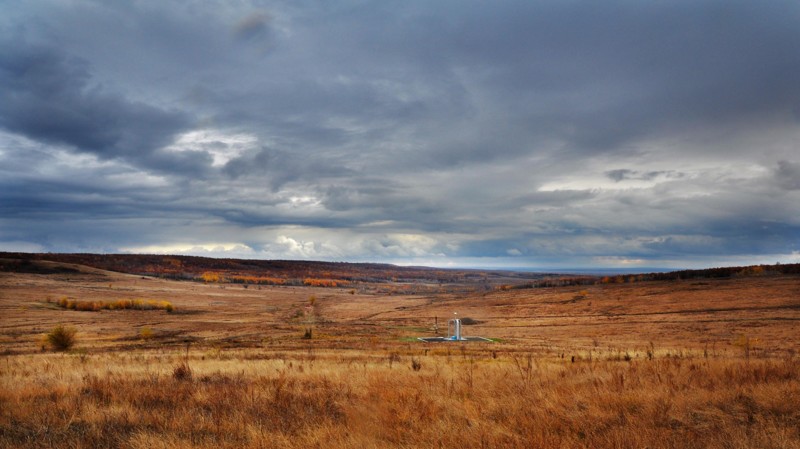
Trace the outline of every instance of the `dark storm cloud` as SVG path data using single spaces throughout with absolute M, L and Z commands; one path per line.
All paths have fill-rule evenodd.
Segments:
M 224 172 L 232 178 L 258 177 L 266 180 L 274 191 L 278 191 L 283 185 L 294 180 L 310 178 L 323 179 L 328 178 L 345 177 L 353 174 L 350 170 L 336 165 L 335 161 L 326 160 L 325 156 L 309 160 L 285 151 L 276 150 L 271 148 L 260 148 L 240 157 L 230 160 L 223 168 Z
M 0 241 L 57 250 L 68 240 L 81 241 L 80 248 L 149 247 L 174 243 L 245 242 L 255 256 L 366 258 L 377 257 L 511 258 L 525 263 L 635 258 L 680 260 L 798 252 L 800 170 L 795 152 L 800 126 L 800 5 L 795 2 L 693 1 L 658 2 L 516 1 L 498 3 L 471 1 L 347 2 L 28 2 L 8 3 L 0 20 L 0 193 Z M 46 224 L 74 220 L 67 238 Z M 142 234 L 142 219 L 157 220 L 162 227 Z
M 628 180 L 651 181 L 660 177 L 667 178 L 679 178 L 683 176 L 683 174 L 670 171 L 656 171 L 642 172 L 634 170 L 624 169 L 616 169 L 605 172 L 606 176 L 616 182 Z
M 527 205 L 530 206 L 552 206 L 556 205 L 561 206 L 581 201 L 589 200 L 597 196 L 597 192 L 582 190 L 559 190 L 555 191 L 541 191 L 532 193 L 516 198 L 513 202 L 521 206 Z
M 518 146 L 507 142 L 528 139 L 528 153 L 551 138 L 563 142 L 568 148 L 585 152 L 611 151 L 653 135 L 662 136 L 679 127 L 687 133 L 705 127 L 728 126 L 739 120 L 761 120 L 762 116 L 796 106 L 800 100 L 800 88 L 794 80 L 800 71 L 800 56 L 795 50 L 800 43 L 796 25 L 800 9 L 795 3 L 754 4 L 747 2 L 675 2 L 662 4 L 619 2 L 590 3 L 586 2 L 514 2 L 499 4 L 474 3 L 446 13 L 435 8 L 423 9 L 369 4 L 340 20 L 313 22 L 326 42 L 347 43 L 324 48 L 343 60 L 356 62 L 360 72 L 401 66 L 401 72 L 430 79 L 443 78 L 482 98 L 470 108 L 488 116 L 477 122 L 480 133 L 492 132 L 491 125 L 502 123 L 511 131 L 503 135 L 505 145 L 485 146 L 477 153 L 484 156 L 500 153 L 519 154 Z M 431 150 L 448 152 L 436 159 L 453 163 L 472 154 L 457 145 Z
M 91 77 L 88 62 L 61 53 L 54 49 L 17 42 L 13 45 L 6 41 L 3 45 L 5 50 L 0 55 L 0 82 L 4 87 L 0 94 L 0 127 L 35 140 L 74 147 L 77 151 L 93 153 L 102 158 L 120 157 L 135 161 L 144 161 L 152 166 L 172 162 L 172 158 L 157 155 L 158 150 L 170 141 L 176 132 L 187 128 L 191 123 L 188 115 L 172 111 L 168 111 L 131 101 L 90 84 Z
M 800 163 L 782 160 L 778 162 L 778 166 L 776 172 L 776 176 L 780 187 L 789 190 L 800 190 Z
M 780 3 L 763 7 L 747 2 L 677 2 L 655 5 L 651 3 L 573 3 L 565 5 L 555 2 L 543 7 L 531 3 L 530 14 L 517 15 L 522 23 L 505 39 L 490 46 L 516 49 L 508 71 L 511 76 L 497 79 L 511 82 L 497 83 L 507 96 L 535 102 L 540 97 L 552 112 L 531 110 L 566 125 L 574 125 L 575 134 L 559 136 L 578 148 L 613 150 L 626 143 L 652 134 L 659 135 L 683 127 L 730 125 L 738 120 L 759 120 L 759 115 L 795 106 L 800 98 L 800 89 L 794 79 L 800 70 L 800 55 L 794 50 L 800 43 L 800 36 L 795 27 L 800 11 L 796 4 Z
M 438 199 L 433 195 L 422 194 L 411 187 L 397 183 L 393 185 L 383 182 L 366 179 L 358 185 L 333 185 L 319 193 L 326 208 L 334 212 L 345 213 L 362 223 L 391 219 L 393 228 L 412 229 L 422 232 L 437 232 L 445 229 L 449 232 L 461 232 L 460 225 L 450 218 L 454 214 L 458 213 L 458 207 Z

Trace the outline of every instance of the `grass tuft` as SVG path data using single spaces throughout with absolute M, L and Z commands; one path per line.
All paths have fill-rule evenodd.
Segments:
M 184 362 L 177 365 L 173 368 L 172 377 L 179 381 L 188 381 L 192 380 L 192 371 L 188 363 Z

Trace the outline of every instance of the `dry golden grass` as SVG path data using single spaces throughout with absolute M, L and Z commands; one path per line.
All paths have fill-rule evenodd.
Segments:
M 0 274 L 0 447 L 248 448 L 529 447 L 600 448 L 800 448 L 800 365 L 797 326 L 800 315 L 800 279 L 790 276 L 503 291 L 467 296 L 378 296 L 309 287 L 236 287 L 159 280 L 88 270 L 79 275 Z M 431 335 L 434 316 L 442 327 L 454 311 L 480 323 L 465 327 L 465 334 L 496 338 L 492 343 L 426 344 L 412 340 L 413 336 Z M 72 311 L 51 304 L 63 297 L 86 301 L 114 301 L 145 297 L 176 304 L 175 313 L 156 310 Z M 78 328 L 76 349 L 66 354 L 40 350 L 41 336 L 59 323 Z M 307 328 L 313 328 L 312 339 L 302 339 Z
M 411 356 L 399 355 L 390 366 L 390 355 L 379 350 L 290 352 L 281 354 L 257 349 L 217 351 L 143 351 L 81 355 L 38 354 L 9 357 L 4 361 L 0 389 L 0 443 L 7 447 L 292 447 L 594 447 L 709 447 L 713 448 L 750 447 L 800 448 L 800 387 L 797 360 L 742 360 L 722 358 L 666 358 L 626 362 L 598 361 L 573 363 L 536 354 L 501 355 L 494 359 L 489 350 L 452 351 L 451 356 L 426 354 L 418 347 L 414 356 L 421 364 L 419 372 L 411 369 Z M 191 376 L 176 376 L 176 367 L 191 366 Z

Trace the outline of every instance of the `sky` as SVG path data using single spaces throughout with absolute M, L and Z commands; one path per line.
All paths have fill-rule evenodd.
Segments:
M 180 1 L 0 0 L 0 251 L 183 254 L 219 257 L 377 262 L 446 267 L 510 267 L 537 270 L 572 268 L 686 268 L 800 262 L 800 4 L 796 1 L 584 1 L 388 0 Z

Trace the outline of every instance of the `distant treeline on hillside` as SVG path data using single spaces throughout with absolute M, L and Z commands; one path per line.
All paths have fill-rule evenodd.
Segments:
M 760 265 L 733 267 L 726 267 L 651 273 L 605 276 L 572 276 L 554 277 L 502 287 L 508 289 L 541 288 L 577 285 L 588 285 L 618 283 L 631 283 L 649 281 L 675 281 L 693 279 L 713 279 L 773 275 L 800 275 L 800 264 L 776 264 L 774 265 Z
M 0 259 L 16 261 L 17 267 L 0 267 L 6 271 L 24 271 L 33 269 L 30 263 L 34 261 L 46 261 L 82 265 L 109 271 L 174 279 L 249 284 L 282 285 L 347 286 L 356 283 L 379 283 L 388 282 L 411 283 L 471 284 L 526 281 L 548 276 L 540 273 L 518 273 L 495 271 L 441 269 L 425 267 L 405 267 L 388 264 L 310 261 L 222 259 L 191 256 L 112 254 L 0 253 Z
M 113 254 L 0 253 L 0 271 L 28 272 L 44 274 L 71 272 L 71 268 L 36 265 L 35 260 L 80 265 L 122 273 L 207 282 L 270 285 L 304 285 L 326 287 L 348 287 L 360 283 L 412 283 L 478 285 L 484 288 L 519 289 L 652 281 L 670 281 L 701 278 L 723 278 L 785 274 L 800 274 L 800 264 L 759 265 L 740 267 L 728 267 L 655 273 L 616 275 L 612 276 L 562 275 L 555 273 L 531 273 L 502 271 L 406 267 L 387 264 L 308 261 L 221 259 L 190 256 Z
M 653 273 L 645 275 L 652 280 L 669 280 L 682 279 L 705 278 L 727 278 L 739 276 L 746 276 L 774 274 L 800 274 L 800 264 L 776 264 L 772 265 L 758 265 L 739 267 L 730 267 L 714 268 L 698 270 L 685 270 L 662 273 Z

